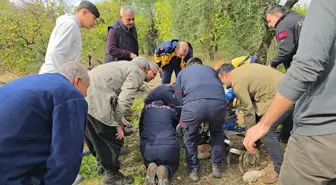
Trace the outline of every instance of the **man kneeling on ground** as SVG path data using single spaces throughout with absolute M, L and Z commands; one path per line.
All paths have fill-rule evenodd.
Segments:
M 179 113 L 172 107 L 165 104 L 171 95 L 172 98 L 174 91 L 168 91 L 169 86 L 165 85 L 161 85 L 156 88 L 148 95 L 152 97 L 153 91 L 161 89 L 167 91 L 161 95 L 163 96 L 155 96 L 163 100 L 158 100 L 149 102 L 149 98 L 146 98 L 148 104 L 145 105 L 142 112 L 139 125 L 139 130 L 141 139 L 140 142 L 140 150 L 144 160 L 147 169 L 147 173 L 145 183 L 147 185 L 151 185 L 155 184 L 155 177 L 157 176 L 159 185 L 165 185 L 169 183 L 169 178 L 171 178 L 178 167 L 179 163 L 179 149 L 180 149 L 175 132 L 176 125 L 178 124 L 179 118 Z

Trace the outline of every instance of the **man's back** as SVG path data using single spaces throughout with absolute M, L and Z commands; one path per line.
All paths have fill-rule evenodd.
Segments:
M 176 144 L 177 140 L 175 132 L 175 128 L 178 123 L 178 118 L 177 114 L 175 110 L 168 106 L 162 105 L 157 105 L 151 104 L 145 106 L 143 110 L 140 122 L 140 134 L 142 142 L 146 143 L 155 144 Z
M 205 99 L 224 100 L 224 89 L 222 83 L 221 83 L 215 70 L 208 66 L 195 64 L 187 67 L 181 71 L 177 78 L 175 86 L 175 94 L 180 95 L 182 94 L 182 100 L 183 104 L 196 100 L 201 99 Z M 176 96 L 180 102 L 181 102 L 181 97 Z
M 270 67 L 259 64 L 250 64 L 243 67 L 237 68 L 232 71 L 232 87 L 234 91 L 238 98 L 245 99 L 244 97 L 240 97 L 243 91 L 242 89 L 247 89 L 249 93 L 242 96 L 251 96 L 247 99 L 253 99 L 257 109 L 256 114 L 260 115 L 264 113 L 274 97 L 277 91 L 279 85 L 284 75 L 284 74 Z
M 47 161 L 53 151 L 60 149 L 50 147 L 52 143 L 57 142 L 52 137 L 57 127 L 61 127 L 57 120 L 64 109 L 64 105 L 71 101 L 77 101 L 76 104 L 71 103 L 73 109 L 82 107 L 76 111 L 87 110 L 87 105 L 83 96 L 65 77 L 59 74 L 46 74 L 42 75 L 37 75 L 27 76 L 11 82 L 0 88 L 0 169 L 0 184 L 31 184 L 34 177 L 40 180 L 44 180 L 47 172 Z M 55 161 L 48 165 L 49 171 L 55 172 L 56 166 Z M 82 125 L 78 125 L 78 129 L 85 126 L 84 120 Z M 80 158 L 75 161 L 69 161 L 69 163 L 77 163 Z M 69 123 L 69 128 L 63 129 L 73 129 Z M 77 140 L 74 134 L 72 139 Z M 64 135 L 69 131 L 63 131 Z M 68 174 L 70 176 L 77 174 Z

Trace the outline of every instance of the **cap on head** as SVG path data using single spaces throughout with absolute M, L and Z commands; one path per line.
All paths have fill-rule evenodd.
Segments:
M 78 12 L 83 9 L 87 9 L 89 11 L 97 18 L 101 17 L 100 16 L 100 13 L 96 7 L 92 2 L 88 1 L 81 1 L 81 2 L 78 7 L 77 9 L 77 13 Z

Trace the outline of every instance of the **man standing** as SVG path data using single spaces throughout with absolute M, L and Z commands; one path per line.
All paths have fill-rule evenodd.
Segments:
M 155 49 L 154 59 L 155 61 L 162 69 L 163 74 L 162 75 L 162 84 L 166 84 L 171 82 L 171 77 L 174 70 L 176 77 L 180 71 L 185 67 L 185 61 L 193 57 L 193 52 L 191 44 L 186 41 L 180 40 L 168 40 L 161 43 L 159 47 Z
M 276 68 L 279 64 L 283 64 L 286 70 L 290 67 L 293 57 L 296 53 L 298 47 L 300 34 L 304 19 L 305 17 L 291 10 L 287 10 L 280 5 L 275 5 L 266 10 L 266 19 L 268 23 L 269 28 L 275 28 L 275 32 L 276 38 L 278 42 L 278 52 L 274 58 L 270 62 L 270 67 Z
M 96 155 L 97 160 L 104 169 L 105 173 L 103 179 L 103 185 L 118 184 L 130 184 L 133 182 L 133 178 L 124 176 L 119 170 L 120 166 L 119 160 L 120 150 L 123 145 L 123 139 L 124 135 L 122 118 L 130 109 L 134 99 L 138 91 L 146 79 L 146 75 L 149 69 L 149 65 L 147 59 L 143 57 L 135 57 L 132 62 L 122 61 L 103 64 L 92 69 L 89 73 L 91 80 L 91 85 L 88 91 L 88 95 L 86 99 L 88 103 L 88 125 L 86 129 L 85 136 L 86 142 L 91 152 Z
M 39 74 L 47 73 L 51 73 L 57 71 L 61 65 L 68 61 L 81 62 L 82 40 L 80 30 L 82 28 L 91 29 L 96 23 L 96 19 L 99 18 L 100 14 L 95 5 L 88 1 L 83 1 L 79 4 L 75 17 L 74 15 L 66 14 L 58 18 L 55 26 L 50 37 L 46 54 L 45 58 L 45 62 L 40 69 Z
M 226 104 L 224 96 L 225 96 L 223 85 L 221 83 L 215 70 L 208 66 L 202 65 L 202 61 L 198 58 L 190 58 L 187 63 L 187 67 L 179 73 L 176 80 L 175 87 L 175 97 L 182 105 L 182 110 L 181 114 L 180 125 L 184 128 L 185 132 L 183 138 L 184 143 L 186 147 L 186 158 L 189 170 L 191 170 L 190 177 L 193 181 L 198 181 L 199 179 L 198 173 L 199 165 L 197 145 L 197 136 L 199 132 L 199 126 L 204 121 L 209 121 L 209 125 L 211 137 L 212 153 L 212 176 L 216 178 L 222 178 L 222 173 L 220 168 L 224 155 L 223 153 L 224 149 L 224 140 L 223 125 L 224 121 Z
M 258 124 L 248 130 L 244 140 L 244 144 L 246 148 L 250 153 L 254 153 L 255 141 L 265 135 L 276 120 L 295 104 L 293 132 L 288 142 L 284 160 L 279 178 L 279 185 L 295 185 L 299 184 L 312 185 L 327 185 L 335 184 L 336 175 L 335 171 L 336 157 L 335 153 L 336 143 L 336 119 L 335 104 L 336 98 L 335 91 L 336 81 L 334 80 L 336 75 L 336 16 L 334 12 L 336 5 L 335 0 L 312 0 L 309 7 L 302 30 L 298 50 L 290 67 L 279 86 L 278 91 L 270 106 Z
M 234 93 L 241 103 L 241 108 L 244 114 L 244 121 L 247 130 L 256 124 L 256 117 L 262 117 L 271 103 L 277 91 L 278 86 L 283 78 L 284 74 L 272 68 L 259 64 L 249 64 L 243 67 L 237 68 L 235 69 L 233 65 L 229 63 L 221 65 L 218 71 L 218 76 L 225 85 L 232 87 Z M 265 175 L 262 180 L 264 184 L 271 184 L 276 182 L 278 178 L 283 160 L 283 152 L 280 145 L 276 131 L 277 128 L 287 117 L 292 115 L 292 110 L 289 110 L 280 118 L 273 123 L 270 130 L 265 136 L 264 141 L 268 149 L 272 161 L 274 165 L 274 172 Z
M 87 89 L 90 83 L 90 79 L 84 66 L 77 62 L 67 62 L 61 66 L 58 72 L 53 74 L 31 75 L 23 77 L 8 83 L 0 88 L 0 184 L 16 185 L 45 184 L 56 184 L 71 185 L 74 181 L 79 171 L 82 159 L 82 154 L 84 137 L 84 133 L 87 121 L 88 105 L 84 98 L 87 93 Z
M 107 32 L 107 36 L 105 50 L 105 62 L 118 61 L 125 60 L 129 61 L 138 56 L 138 41 L 136 28 L 134 23 L 135 21 L 135 14 L 133 8 L 127 5 L 122 7 L 120 11 L 120 15 L 119 19 L 112 24 L 108 26 Z

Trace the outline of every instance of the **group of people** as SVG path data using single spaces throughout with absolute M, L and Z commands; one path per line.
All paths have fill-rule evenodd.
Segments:
M 191 181 L 199 181 L 199 162 L 197 148 L 198 142 L 197 137 L 200 124 L 208 120 L 211 137 L 211 151 L 212 177 L 221 178 L 223 172 L 221 167 L 224 156 L 224 138 L 223 127 L 226 104 L 224 86 L 232 89 L 240 103 L 247 131 L 243 143 L 249 153 L 254 153 L 262 136 L 274 165 L 274 173 L 266 174 L 262 180 L 266 183 L 273 183 L 279 180 L 279 185 L 309 184 L 336 184 L 334 165 L 336 160 L 333 154 L 336 142 L 335 127 L 335 93 L 333 93 L 336 55 L 336 17 L 333 13 L 336 3 L 330 0 L 312 0 L 306 18 L 279 5 L 273 6 L 266 10 L 265 18 L 270 28 L 274 28 L 279 49 L 277 54 L 271 61 L 269 66 L 261 65 L 254 56 L 243 56 L 220 64 L 215 69 L 203 64 L 202 60 L 193 56 L 193 48 L 188 41 L 176 39 L 165 41 L 155 49 L 154 63 L 139 55 L 134 10 L 129 6 L 121 7 L 119 20 L 108 26 L 105 53 L 105 62 L 89 71 L 81 64 L 81 39 L 80 28 L 92 29 L 100 15 L 95 5 L 88 1 L 82 1 L 77 8 L 76 15 L 67 14 L 59 17 L 51 34 L 44 63 L 41 67 L 39 74 L 25 76 L 0 87 L 0 184 L 16 185 L 73 184 L 80 169 L 84 140 L 103 173 L 102 185 L 132 184 L 134 178 L 121 174 L 119 156 L 124 142 L 126 117 L 137 93 L 143 84 L 152 80 L 159 72 L 162 79 L 162 84 L 153 89 L 145 99 L 139 123 L 140 149 L 147 171 L 145 181 L 147 185 L 157 184 L 167 185 L 179 166 L 180 149 L 175 132 L 176 125 L 180 124 L 184 130 L 183 141 L 186 152 L 186 158 Z M 276 130 L 281 123 L 285 127 L 290 127 L 285 119 L 290 119 L 293 127 L 284 158 Z M 286 75 L 274 69 L 282 63 L 286 70 Z M 175 83 L 170 83 L 173 71 L 176 76 Z

